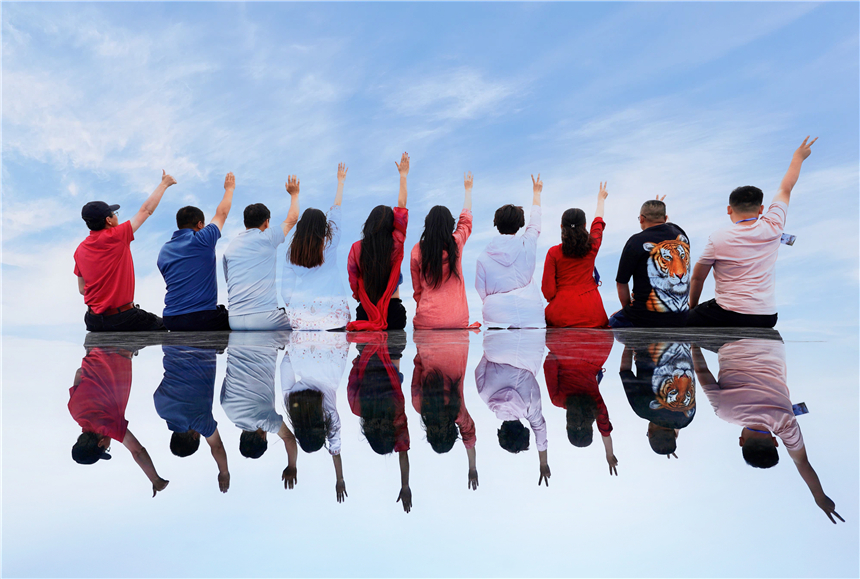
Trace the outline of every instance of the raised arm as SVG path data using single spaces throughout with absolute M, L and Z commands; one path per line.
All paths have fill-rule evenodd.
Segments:
M 613 474 L 617 476 L 617 467 L 618 461 L 614 454 L 612 439 L 611 440 L 611 434 L 606 436 L 601 436 L 605 451 L 605 455 L 609 468 L 610 477 Z
M 604 209 L 605 201 L 608 196 L 608 192 L 606 188 L 608 182 L 602 182 L 599 189 L 597 205 L 595 213 L 595 218 L 604 218 Z
M 478 484 L 478 475 L 476 463 L 476 451 L 474 447 L 466 449 L 469 467 L 468 474 L 468 489 L 477 490 Z
M 816 503 L 828 517 L 832 523 L 837 524 L 833 517 L 834 516 L 844 523 L 844 519 L 835 511 L 835 503 L 824 492 L 818 476 L 808 460 L 805 446 L 795 450 L 788 450 L 789 455 L 793 460 L 798 471 L 804 481 L 812 494 Z
M 469 173 L 464 173 L 464 181 L 465 191 L 464 204 L 463 208 L 471 211 L 472 205 L 472 200 L 471 195 L 473 183 L 473 177 L 470 171 Z
M 154 498 L 157 492 L 163 490 L 168 485 L 169 481 L 161 478 L 158 474 L 151 459 L 146 450 L 135 437 L 130 430 L 127 430 L 122 443 L 131 453 L 135 461 L 148 478 L 152 484 L 153 494 Z
M 175 179 L 163 170 L 163 174 L 161 182 L 150 195 L 141 207 L 137 214 L 131 220 L 132 231 L 136 232 L 139 228 L 153 213 L 159 204 L 162 197 L 167 188 L 177 183 Z
M 297 176 L 293 175 L 288 177 L 288 180 L 286 184 L 286 191 L 290 194 L 291 200 L 290 206 L 287 217 L 281 225 L 285 237 L 296 224 L 299 218 L 299 197 L 300 183 Z
M 297 481 L 297 442 L 295 436 L 285 423 L 282 422 L 278 435 L 284 442 L 288 458 L 288 466 L 283 470 L 282 477 L 285 489 L 293 489 Z
M 216 428 L 213 434 L 206 439 L 211 451 L 213 457 L 218 467 L 219 473 L 217 478 L 219 486 L 219 490 L 223 493 L 228 492 L 230 481 L 230 475 L 228 467 L 227 456 L 224 446 L 217 428 Z
M 534 176 L 535 175 L 531 175 L 533 183 L 533 205 L 541 206 L 541 202 L 542 182 L 540 178 L 540 172 L 536 180 Z
M 344 163 L 339 163 L 338 167 L 337 176 L 337 180 L 338 182 L 335 199 L 333 205 L 340 206 L 342 202 L 343 190 L 345 178 L 347 174 L 348 168 Z
M 407 203 L 407 177 L 410 166 L 410 159 L 407 153 L 403 152 L 400 164 L 395 161 L 400 177 L 400 185 L 398 199 L 398 207 L 405 208 Z
M 336 494 L 338 503 L 343 502 L 348 496 L 346 490 L 345 482 L 343 474 L 341 456 L 340 454 L 332 455 L 332 457 L 336 475 Z
M 539 456 L 539 468 L 540 474 L 538 486 L 540 486 L 542 481 L 545 483 L 548 488 L 549 484 L 549 480 L 551 473 L 548 463 L 547 450 L 542 450 L 538 452 Z
M 398 453 L 399 457 L 399 463 L 401 475 L 401 489 L 396 502 L 402 502 L 403 509 L 407 513 L 411 512 L 412 500 L 412 494 L 409 485 L 409 468 L 408 451 L 401 451 Z
M 809 136 L 807 136 L 802 143 L 794 153 L 789 168 L 780 185 L 779 191 L 772 202 L 781 202 L 787 205 L 789 204 L 791 192 L 799 177 L 800 170 L 803 162 L 811 153 L 811 147 L 818 137 L 807 143 Z
M 225 176 L 224 188 L 225 192 L 223 197 L 216 210 L 216 212 L 211 222 L 215 224 L 220 230 L 223 230 L 224 225 L 231 208 L 232 204 L 233 195 L 235 187 L 235 178 L 232 171 Z

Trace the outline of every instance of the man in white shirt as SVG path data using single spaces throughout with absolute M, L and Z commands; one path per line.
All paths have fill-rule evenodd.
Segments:
M 277 267 L 277 247 L 285 241 L 287 233 L 297 224 L 299 213 L 299 181 L 296 176 L 289 176 L 286 188 L 291 197 L 291 204 L 286 220 L 278 227 L 269 227 L 270 213 L 267 207 L 261 203 L 249 205 L 244 211 L 244 222 L 247 229 L 232 240 L 224 254 L 223 263 L 228 290 L 229 316 L 231 330 L 290 330 L 289 320 L 284 310 L 279 308 L 275 283 Z

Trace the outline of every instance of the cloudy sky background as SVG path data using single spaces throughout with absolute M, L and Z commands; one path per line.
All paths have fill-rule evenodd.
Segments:
M 539 248 L 538 280 L 547 248 L 559 242 L 557 224 L 563 210 L 574 205 L 593 213 L 599 181 L 608 179 L 607 232 L 597 265 L 606 283 L 601 291 L 609 313 L 619 307 L 612 282 L 623 242 L 637 230 L 638 205 L 656 194 L 666 194 L 670 218 L 689 232 L 695 259 L 713 230 L 728 225 L 724 206 L 733 187 L 755 183 L 771 199 L 796 147 L 807 134 L 819 136 L 793 195 L 786 232 L 799 236 L 795 247 L 781 249 L 778 270 L 779 328 L 828 331 L 836 325 L 856 330 L 858 283 L 858 6 L 854 4 L 256 4 L 3 4 L 3 149 L 3 330 L 6 335 L 80 335 L 84 308 L 72 271 L 74 247 L 88 234 L 79 207 L 95 198 L 122 205 L 122 219 L 130 218 L 159 181 L 162 167 L 178 180 L 132 245 L 137 277 L 136 301 L 150 311 L 162 311 L 164 284 L 155 264 L 159 248 L 173 233 L 177 208 L 197 204 L 210 218 L 221 196 L 224 173 L 234 171 L 238 183 L 233 207 L 218 254 L 242 228 L 241 211 L 248 203 L 265 202 L 279 221 L 289 206 L 283 183 L 289 173 L 300 175 L 303 207 L 329 207 L 335 191 L 337 162 L 350 166 L 344 197 L 345 232 L 340 254 L 346 287 L 346 253 L 373 205 L 396 202 L 398 181 L 394 162 L 404 150 L 411 154 L 408 248 L 418 241 L 428 208 L 445 203 L 456 216 L 462 204 L 462 172 L 473 170 L 475 230 L 463 256 L 472 319 L 480 320 L 480 302 L 473 288 L 475 258 L 493 234 L 492 213 L 502 203 L 530 204 L 532 172 L 544 178 L 544 229 Z M 407 265 L 404 302 L 413 311 Z M 223 278 L 219 300 L 228 302 Z

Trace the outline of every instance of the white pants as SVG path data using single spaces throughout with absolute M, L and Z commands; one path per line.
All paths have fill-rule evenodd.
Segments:
M 279 308 L 268 312 L 264 312 L 242 315 L 229 315 L 229 321 L 231 330 L 236 331 L 258 331 L 281 330 L 289 330 L 291 329 L 288 317 L 283 309 Z

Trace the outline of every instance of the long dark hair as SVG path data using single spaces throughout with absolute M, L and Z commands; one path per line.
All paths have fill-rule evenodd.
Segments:
M 323 446 L 331 428 L 331 419 L 326 414 L 323 407 L 323 396 L 321 392 L 311 389 L 290 393 L 285 401 L 290 421 L 299 444 L 305 452 L 310 453 L 317 451 Z
M 361 275 L 364 282 L 365 292 L 372 302 L 377 303 L 386 290 L 391 273 L 391 260 L 394 243 L 393 239 L 394 225 L 394 212 L 389 206 L 379 205 L 373 209 L 364 224 L 362 234 L 360 262 Z
M 396 440 L 396 429 L 395 425 L 396 411 L 393 393 L 393 384 L 385 366 L 377 355 L 373 355 L 365 367 L 359 391 L 359 397 L 362 431 L 368 443 L 377 454 L 386 455 L 394 451 Z
M 324 251 L 326 243 L 331 242 L 333 233 L 331 224 L 321 210 L 312 208 L 307 208 L 296 226 L 294 235 L 289 248 L 289 260 L 293 264 L 308 268 L 312 268 L 321 265 L 324 261 Z
M 592 246 L 592 238 L 586 227 L 585 213 L 581 209 L 573 208 L 565 211 L 562 216 L 561 222 L 562 230 L 561 234 L 562 244 L 562 251 L 565 256 L 581 258 L 586 256 L 591 250 Z
M 593 424 L 595 420 L 597 411 L 597 405 L 594 399 L 587 394 L 572 394 L 567 397 L 565 404 L 567 411 L 567 431 L 569 440 L 572 445 L 579 447 L 587 447 L 593 442 Z
M 425 227 L 419 242 L 421 254 L 421 274 L 431 288 L 437 288 L 443 283 L 443 254 L 446 250 L 449 268 L 448 279 L 452 276 L 459 278 L 457 267 L 459 256 L 459 251 L 453 237 L 453 233 L 455 221 L 451 213 L 446 207 L 437 205 L 430 210 L 425 220 Z
M 426 430 L 427 439 L 434 451 L 440 454 L 445 453 L 451 450 L 459 436 L 459 430 L 455 422 L 460 410 L 461 402 L 459 388 L 462 379 L 459 377 L 453 378 L 445 376 L 438 369 L 426 374 L 422 382 L 421 418 Z M 450 386 L 448 403 L 445 402 L 445 390 L 446 380 Z

